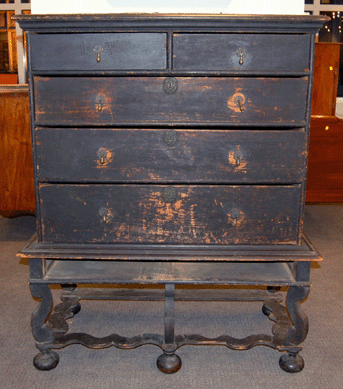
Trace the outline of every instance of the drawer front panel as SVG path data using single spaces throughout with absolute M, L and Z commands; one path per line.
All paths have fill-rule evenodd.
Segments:
M 269 123 L 288 124 L 305 122 L 307 87 L 308 78 L 208 78 L 204 77 L 186 78 L 132 77 L 105 77 L 98 78 L 79 77 L 75 78 L 65 77 L 44 78 L 36 77 L 34 81 L 35 105 L 35 120 L 42 125 L 98 125 L 149 124 L 153 125 L 174 124 L 216 125 L 243 124 L 264 124 Z
M 61 129 L 37 128 L 36 132 L 37 162 L 37 171 L 38 179 L 48 181 L 92 181 L 116 182 L 120 181 L 169 182 L 205 182 L 230 183 L 277 182 L 288 183 L 299 182 L 304 178 L 306 165 L 307 147 L 307 136 L 304 130 L 295 131 L 289 130 L 274 131 L 250 130 L 213 130 L 119 129 Z
M 32 66 L 32 71 L 65 71 L 72 70 L 80 72 L 85 71 L 110 70 L 111 71 L 119 70 L 142 69 L 148 70 L 157 69 L 165 69 L 167 65 L 166 60 L 167 56 L 166 51 L 166 33 L 101 33 L 99 34 L 34 34 L 31 36 Z
M 299 206 L 302 191 L 300 185 L 286 186 L 213 186 L 119 185 L 55 185 L 41 184 L 40 189 L 40 199 L 42 234 L 43 242 L 96 243 L 146 243 L 199 244 L 295 244 L 298 236 Z
M 310 35 L 262 34 L 181 34 L 174 35 L 173 40 L 173 68 L 176 70 L 213 70 L 240 71 L 244 72 L 249 71 L 298 72 L 309 71 L 310 47 Z

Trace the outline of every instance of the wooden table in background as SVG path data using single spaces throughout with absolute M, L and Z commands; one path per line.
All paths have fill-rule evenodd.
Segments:
M 11 87 L 0 87 L 0 170 L 1 174 L 0 185 L 0 215 L 8 217 L 13 217 L 22 214 L 34 214 L 35 210 L 34 187 L 30 127 L 29 97 L 28 88 L 15 86 Z
M 313 87 L 313 94 L 310 139 L 307 183 L 306 200 L 307 203 L 329 202 L 343 202 L 343 121 L 335 116 L 338 81 L 339 73 L 340 47 L 340 43 L 316 43 L 315 52 L 315 65 Z

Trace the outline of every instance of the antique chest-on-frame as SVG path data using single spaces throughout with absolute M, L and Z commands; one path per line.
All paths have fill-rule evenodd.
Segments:
M 221 345 L 240 350 L 263 344 L 284 352 L 280 359 L 281 369 L 290 372 L 301 371 L 305 363 L 299 353 L 308 331 L 308 320 L 299 304 L 309 293 L 310 262 L 321 259 L 303 233 L 303 223 L 315 35 L 326 19 L 322 17 L 298 16 L 172 15 L 155 14 L 120 14 L 116 15 L 32 15 L 15 17 L 27 34 L 37 213 L 37 235 L 19 254 L 30 259 L 30 292 L 42 302 L 32 318 L 32 331 L 40 352 L 34 359 L 35 367 L 42 370 L 54 369 L 60 359 L 54 350 L 77 343 L 94 348 L 113 346 L 126 349 L 148 344 L 158 345 L 164 351 L 156 363 L 164 373 L 174 373 L 182 366 L 175 350 L 184 345 Z M 116 334 L 100 338 L 84 333 L 68 333 L 67 319 L 79 312 L 81 299 L 160 299 L 159 289 L 83 288 L 82 284 L 124 284 L 165 285 L 165 333 L 126 337 Z M 272 334 L 260 334 L 238 339 L 225 335 L 212 339 L 199 335 L 174 333 L 174 299 L 216 300 L 262 300 L 262 312 L 274 322 Z M 177 285 L 228 285 L 241 287 L 221 289 L 179 289 Z M 62 285 L 61 303 L 54 308 L 50 288 L 54 284 Z M 281 286 L 287 290 L 283 303 Z

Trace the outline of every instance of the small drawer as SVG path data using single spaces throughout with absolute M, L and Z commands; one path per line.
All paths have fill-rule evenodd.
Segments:
M 36 125 L 99 125 L 161 125 L 165 124 L 184 125 L 209 125 L 251 124 L 264 125 L 269 123 L 282 125 L 305 124 L 308 77 L 291 78 L 215 77 L 211 78 L 203 77 L 81 77 L 34 77 L 35 113 Z
M 197 186 L 185 185 L 59 185 L 41 184 L 39 189 L 42 241 L 48 243 L 130 243 L 197 244 L 296 244 L 298 236 L 298 226 L 300 215 L 301 185 L 283 186 L 255 186 L 201 185 Z
M 310 35 L 306 34 L 299 35 L 293 34 L 228 34 L 222 33 L 196 34 L 180 33 L 173 36 L 173 66 L 174 70 L 231 71 L 236 71 L 247 72 L 251 71 L 268 72 L 300 72 L 309 71 L 310 67 Z
M 74 34 L 33 34 L 31 37 L 31 44 L 32 58 L 31 63 L 32 71 L 90 71 L 105 70 L 109 71 L 122 70 L 142 70 L 165 69 L 167 56 L 166 49 L 166 33 L 114 33 L 80 34 Z
M 253 183 L 289 183 L 300 182 L 305 176 L 307 149 L 307 136 L 305 130 L 212 130 L 136 129 L 90 129 L 36 128 L 37 178 L 42 181 L 85 182 L 122 182 L 162 182 Z

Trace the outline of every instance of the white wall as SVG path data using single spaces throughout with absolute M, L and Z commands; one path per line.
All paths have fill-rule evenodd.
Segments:
M 56 1 L 38 0 L 31 0 L 31 9 L 33 14 L 76 13 L 107 13 L 130 12 L 167 12 L 176 13 L 180 12 L 197 13 L 228 13 L 233 14 L 237 13 L 252 14 L 304 14 L 304 0 L 173 0 L 172 5 L 166 2 L 165 6 L 161 0 L 124 0 L 60 0 Z

